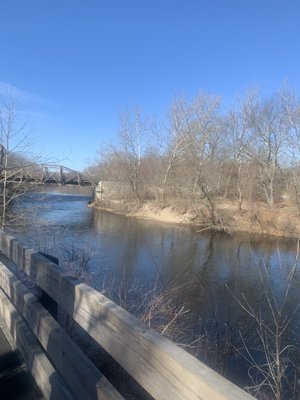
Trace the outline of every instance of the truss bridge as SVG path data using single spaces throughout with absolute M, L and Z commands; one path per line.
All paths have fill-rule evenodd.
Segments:
M 10 182 L 21 183 L 44 184 L 65 185 L 92 186 L 92 182 L 85 176 L 82 173 L 61 165 L 49 164 L 45 164 L 32 167 L 19 168 L 15 169 L 11 168 L 7 176 L 7 180 Z

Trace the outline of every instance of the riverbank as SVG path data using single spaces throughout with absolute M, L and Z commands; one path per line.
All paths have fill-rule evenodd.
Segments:
M 173 206 L 160 207 L 154 202 L 148 201 L 139 206 L 134 205 L 130 208 L 126 205 L 122 204 L 118 201 L 112 201 L 108 204 L 98 202 L 92 203 L 91 207 L 135 218 L 157 221 L 175 224 L 188 225 L 192 225 L 198 227 L 199 231 L 211 229 L 223 230 L 232 233 L 243 232 L 270 236 L 298 238 L 300 233 L 300 218 L 297 208 L 290 205 L 278 204 L 271 208 L 263 203 L 244 203 L 242 210 L 239 210 L 237 205 L 232 202 L 226 201 L 219 201 L 216 206 L 216 213 L 219 222 L 218 226 L 212 225 L 209 211 L 207 207 L 203 206 L 198 208 L 197 212 L 190 210 L 181 210 Z

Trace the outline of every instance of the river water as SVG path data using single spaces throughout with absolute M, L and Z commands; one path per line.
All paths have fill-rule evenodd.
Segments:
M 84 276 L 94 287 L 107 293 L 123 306 L 135 311 L 154 299 L 147 295 L 166 293 L 173 297 L 172 312 L 179 315 L 174 324 L 174 331 L 169 334 L 171 339 L 189 343 L 194 354 L 241 385 L 247 384 L 250 348 L 257 362 L 264 363 L 265 357 L 259 330 L 263 323 L 272 328 L 276 318 L 281 319 L 283 332 L 281 338 L 283 344 L 293 345 L 290 357 L 298 364 L 300 312 L 297 308 L 300 301 L 300 279 L 298 263 L 296 259 L 297 243 L 293 240 L 280 240 L 244 235 L 230 235 L 222 233 L 206 232 L 200 233 L 194 228 L 128 218 L 88 207 L 89 196 L 54 192 L 50 193 L 32 193 L 25 196 L 20 204 L 14 206 L 15 215 L 24 215 L 23 220 L 12 227 L 13 234 L 30 246 L 58 257 L 61 265 L 80 276 Z M 265 338 L 270 348 L 273 337 Z M 158 315 L 156 323 L 165 318 Z M 157 307 L 165 310 L 165 306 L 161 303 Z M 204 338 L 201 345 L 196 338 Z

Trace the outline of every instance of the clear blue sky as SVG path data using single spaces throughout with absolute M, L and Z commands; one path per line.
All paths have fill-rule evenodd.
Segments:
M 300 94 L 300 0 L 292 0 L 83 0 L 0 0 L 0 90 L 8 84 L 16 88 L 23 95 L 22 111 L 28 111 L 34 124 L 33 134 L 37 139 L 36 148 L 53 158 L 64 159 L 63 163 L 69 167 L 81 169 L 94 159 L 97 151 L 104 142 L 111 142 L 117 136 L 119 112 L 138 105 L 147 115 L 164 113 L 176 94 L 184 94 L 190 98 L 201 91 L 222 95 L 225 104 L 231 103 L 236 93 L 257 85 L 266 93 L 277 90 L 286 78 L 290 86 Z

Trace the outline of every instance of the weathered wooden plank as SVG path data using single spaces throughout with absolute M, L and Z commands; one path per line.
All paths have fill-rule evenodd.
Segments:
M 87 285 L 71 277 L 62 274 L 55 264 L 48 261 L 39 254 L 23 247 L 12 238 L 5 238 L 0 232 L 0 248 L 11 258 L 30 276 L 36 280 L 37 284 L 51 296 L 82 327 L 117 361 L 128 371 L 131 376 L 135 379 L 157 400 L 168 399 L 177 400 L 249 400 L 254 398 L 246 393 L 199 361 L 188 353 L 157 333 L 147 327 L 127 312 Z
M 69 386 L 77 399 L 94 400 L 98 399 L 111 400 L 121 400 L 123 398 L 85 355 L 52 317 L 46 309 L 39 303 L 35 297 L 13 274 L 1 261 L 0 264 L 0 285 L 29 326 L 50 358 L 54 366 Z
M 42 350 L 36 339 L 24 321 L 18 313 L 2 290 L 0 288 L 0 314 L 11 334 L 30 372 L 41 391 L 45 399 L 68 400 L 74 400 L 73 396 L 67 388 L 65 383 L 55 370 L 45 354 Z
M 65 310 L 70 313 L 73 311 L 72 317 L 107 351 L 156 399 L 216 400 L 235 399 L 244 400 L 253 398 L 209 368 L 194 357 L 165 338 L 147 327 L 131 315 L 85 284 L 76 284 L 71 278 L 65 277 L 61 282 L 61 293 L 60 304 L 64 303 Z

